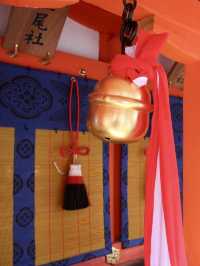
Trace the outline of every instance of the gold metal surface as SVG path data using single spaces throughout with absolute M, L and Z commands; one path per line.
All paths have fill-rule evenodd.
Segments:
M 88 122 L 88 128 L 94 135 L 103 140 L 118 143 L 126 143 L 133 142 L 145 136 L 149 123 L 149 114 L 152 110 L 150 93 L 146 87 L 139 87 L 127 80 L 112 76 L 110 76 L 97 83 L 94 92 L 90 94 L 89 99 L 90 104 Z

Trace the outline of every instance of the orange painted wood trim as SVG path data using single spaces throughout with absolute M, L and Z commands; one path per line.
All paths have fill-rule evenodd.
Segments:
M 123 11 L 123 1 L 121 0 L 82 0 L 87 3 L 95 6 L 106 11 L 114 14 L 118 16 L 121 16 Z M 142 7 L 141 6 L 139 2 L 138 5 L 136 9 L 134 14 L 134 18 L 137 19 L 142 18 L 147 15 L 147 11 Z M 148 12 L 148 14 L 153 14 L 149 12 Z
M 9 5 L 19 7 L 24 7 L 41 8 L 60 8 L 77 3 L 80 1 L 78 0 L 0 0 L 0 4 Z
M 111 36 L 109 35 L 111 34 L 105 33 L 101 33 L 100 31 L 99 42 L 99 60 L 103 61 L 104 62 L 109 62 L 110 60 L 110 44 L 109 46 Z
M 114 57 L 116 54 L 121 53 L 121 45 L 119 37 L 119 35 L 113 35 L 110 40 L 108 44 L 109 50 L 109 61 L 111 61 Z
M 200 48 L 198 44 L 200 43 L 200 25 L 198 9 L 197 2 L 192 3 L 188 0 L 184 0 L 180 3 L 178 0 L 175 4 L 173 0 L 171 0 L 164 2 L 161 5 L 159 0 L 139 0 L 137 9 L 134 15 L 138 20 L 138 12 L 140 18 L 142 13 L 143 17 L 152 13 L 155 17 L 154 26 L 154 32 L 169 32 L 169 36 L 168 41 L 163 50 L 164 54 L 174 60 L 179 62 L 186 63 L 191 63 L 195 61 L 200 60 Z M 83 0 L 87 3 L 95 6 L 112 13 L 118 16 L 121 16 L 123 8 L 122 0 L 108 0 L 104 1 L 100 0 Z M 188 20 L 188 14 L 194 19 Z
M 134 14 L 135 19 L 139 19 L 152 14 L 155 14 L 154 29 L 155 32 L 160 32 L 165 31 L 169 32 L 169 36 L 168 41 L 163 50 L 164 54 L 176 61 L 184 63 L 192 63 L 195 61 L 200 60 L 200 48 L 198 44 L 200 43 L 200 32 L 199 28 L 200 26 L 198 8 L 193 2 L 189 4 L 187 0 L 181 1 L 181 13 L 180 10 L 180 2 L 175 5 L 173 0 L 169 0 L 166 4 L 160 5 L 158 0 L 141 0 Z M 123 8 L 122 0 L 82 0 L 84 1 L 76 0 L 54 0 L 56 1 L 48 0 L 0 0 L 0 4 L 5 4 L 19 6 L 34 7 L 59 8 L 68 5 L 77 4 L 72 6 L 69 16 L 90 27 L 99 29 L 100 32 L 105 31 L 108 33 L 117 32 L 119 29 L 119 23 Z M 188 11 L 189 9 L 190 15 L 193 19 L 188 21 Z M 172 8 L 169 8 L 170 4 Z M 93 10 L 92 12 L 88 10 Z
M 0 44 L 0 61 L 11 64 L 14 64 L 25 67 L 28 67 L 41 70 L 57 72 L 65 74 L 79 76 L 80 68 L 85 68 L 87 72 L 87 76 L 89 79 L 100 80 L 107 76 L 109 67 L 109 64 L 107 63 L 83 57 L 70 54 L 57 51 L 55 55 L 50 64 L 46 65 L 42 64 L 39 58 L 31 55 L 20 53 L 14 58 L 10 57 L 2 47 Z M 170 88 L 170 95 L 182 97 L 182 93 L 176 88 Z M 3 39 L 0 39 L 0 43 L 2 44 Z
M 57 72 L 72 75 L 78 76 L 81 68 L 86 68 L 88 78 L 98 80 L 100 80 L 106 76 L 108 72 L 108 64 L 103 62 L 69 54 L 61 52 L 56 52 L 56 53 L 50 64 L 46 65 L 42 64 L 40 58 L 31 55 L 19 53 L 19 55 L 12 59 L 0 45 L 0 61 L 11 64 L 15 64 L 21 66 L 33 68 L 41 70 Z
M 70 5 L 83 2 L 90 4 L 95 7 L 116 15 L 121 16 L 123 8 L 122 1 L 120 0 L 114 0 L 116 1 L 110 0 L 81 0 L 83 1 L 77 0 L 0 0 L 0 4 L 15 6 L 20 7 L 44 8 L 59 8 Z M 137 18 L 142 16 L 143 18 L 146 13 L 146 12 L 143 8 L 137 7 L 135 14 L 136 20 Z
M 112 13 L 98 7 L 92 4 L 89 4 L 84 1 L 82 1 L 77 4 L 70 7 L 69 9 L 68 16 L 70 17 L 79 23 L 85 25 L 85 26 L 90 28 L 101 33 L 116 34 L 119 36 L 120 29 L 121 23 L 121 16 L 118 16 Z
M 181 90 L 175 87 L 169 87 L 169 94 L 170 96 L 174 96 L 178 97 L 183 98 L 184 94 L 185 93 Z
M 169 20 L 164 17 L 156 17 L 155 15 L 154 26 L 154 32 L 157 33 L 164 32 L 168 32 L 169 34 L 167 42 L 163 48 L 162 51 L 163 54 L 168 57 L 175 61 L 177 61 L 184 64 L 188 64 L 193 63 L 196 61 L 200 60 L 200 49 L 199 45 L 200 41 L 200 31 L 198 32 L 193 32 L 191 28 L 190 30 L 186 30 L 184 26 L 178 24 L 174 24 L 174 22 Z
M 200 185 L 200 160 L 199 162 L 200 154 L 200 136 L 199 138 L 200 130 L 199 114 L 200 102 L 200 91 L 198 87 L 200 83 L 200 77 L 199 72 L 200 66 L 200 62 L 190 65 L 186 65 L 185 70 L 185 80 L 184 103 L 184 117 L 183 130 L 184 134 L 183 143 L 183 188 L 183 202 L 184 228 L 186 244 L 186 248 L 189 266 L 196 266 L 200 265 L 200 254 L 199 250 L 200 234 L 200 213 L 199 209 L 200 195 L 199 191 Z

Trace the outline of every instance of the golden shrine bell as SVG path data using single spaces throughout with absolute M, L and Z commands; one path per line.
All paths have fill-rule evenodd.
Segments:
M 149 91 L 146 86 L 139 87 L 135 83 L 128 80 L 112 76 L 109 76 L 97 83 L 94 91 L 89 96 L 89 107 L 88 128 L 92 134 L 105 141 L 117 143 L 130 143 L 144 137 L 148 129 L 149 123 L 149 113 L 152 111 L 151 98 Z

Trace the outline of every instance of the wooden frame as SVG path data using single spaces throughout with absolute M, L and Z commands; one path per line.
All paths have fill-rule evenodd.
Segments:
M 91 79 L 100 80 L 104 78 L 108 74 L 109 64 L 107 63 L 70 54 L 61 52 L 56 52 L 55 56 L 48 65 L 44 65 L 40 59 L 34 56 L 26 54 L 20 53 L 13 58 L 8 55 L 4 49 L 0 45 L 0 61 L 11 64 L 14 64 L 26 67 L 34 68 L 46 71 L 58 72 L 71 75 L 79 76 L 82 69 L 86 69 L 86 76 Z M 179 90 L 174 87 L 170 89 L 170 95 L 182 97 L 183 93 Z M 0 39 L 0 43 L 2 43 L 2 39 Z
M 152 14 L 155 14 L 155 20 L 154 31 L 159 32 L 166 31 L 170 33 L 169 35 L 168 42 L 163 49 L 165 55 L 171 58 L 175 61 L 178 61 L 184 63 L 191 63 L 200 59 L 200 49 L 199 45 L 200 39 L 199 31 L 200 25 L 198 9 L 195 0 L 193 4 L 186 0 L 181 2 L 181 13 L 180 10 L 180 4 L 177 0 L 175 4 L 173 0 L 169 0 L 168 5 L 160 5 L 158 0 L 148 1 L 150 0 L 141 0 L 136 10 L 135 15 L 138 20 L 138 14 L 142 17 Z M 82 0 L 84 1 L 76 0 L 54 0 L 56 1 L 48 0 L 0 0 L 0 4 L 3 4 L 17 6 L 22 6 L 42 8 L 58 8 L 79 3 L 86 3 L 99 9 L 119 16 L 122 14 L 123 2 L 120 0 Z M 188 10 L 190 10 L 190 15 L 193 19 L 188 21 Z M 107 25 L 107 21 L 103 24 Z M 95 16 L 93 13 L 93 19 Z

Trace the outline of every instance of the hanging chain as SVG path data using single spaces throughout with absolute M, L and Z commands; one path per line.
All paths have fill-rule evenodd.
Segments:
M 120 33 L 121 49 L 121 51 L 124 55 L 125 51 L 125 47 L 127 46 L 131 46 L 134 39 L 136 37 L 138 26 L 137 22 L 132 19 L 133 15 L 133 13 L 137 5 L 137 4 L 136 0 L 129 1 L 125 0 L 123 0 L 124 8 L 122 16 L 122 21 Z

